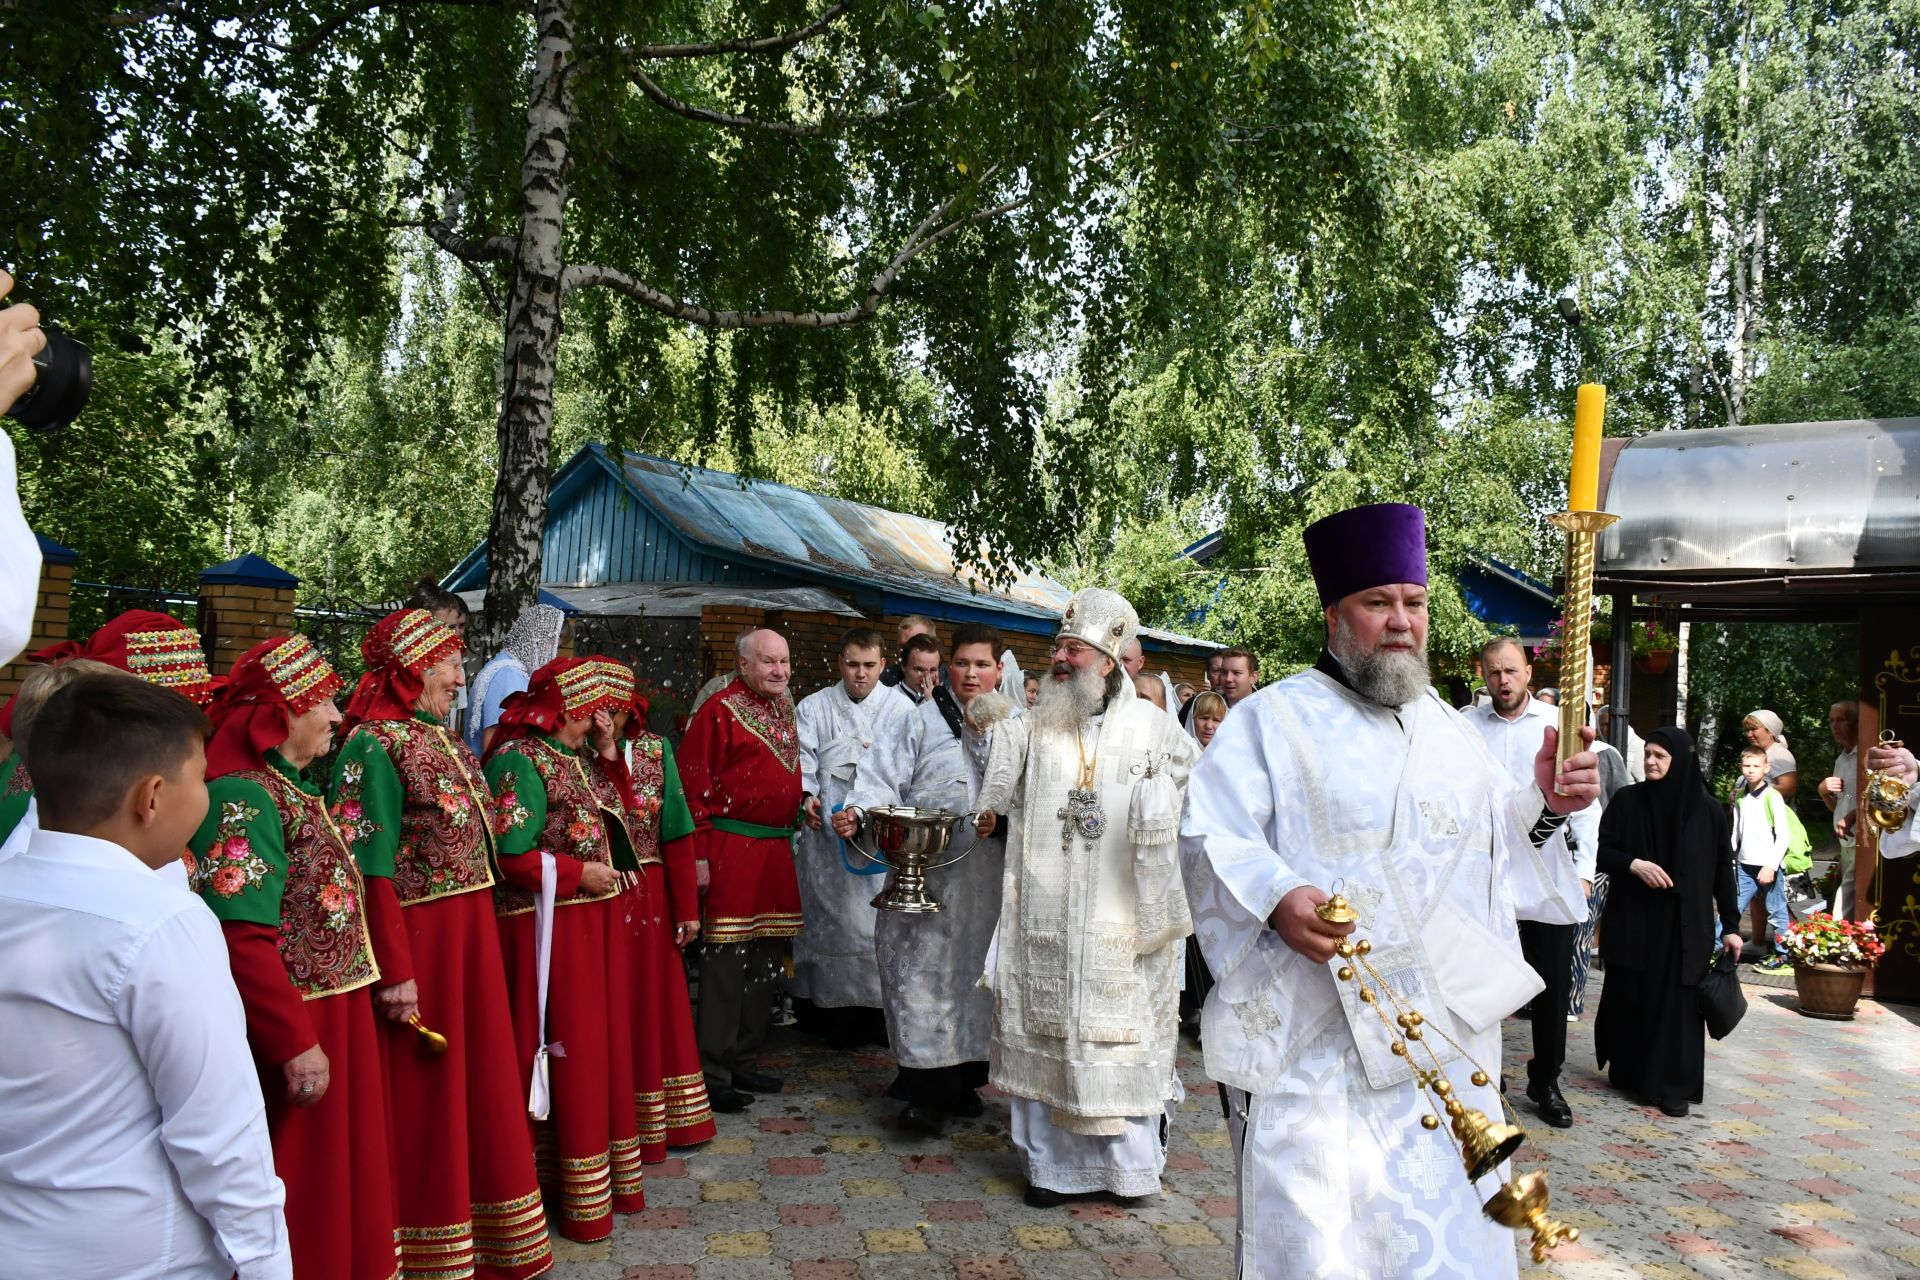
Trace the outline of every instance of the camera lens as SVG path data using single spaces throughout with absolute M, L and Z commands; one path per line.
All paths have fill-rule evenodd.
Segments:
M 86 346 L 62 334 L 49 332 L 46 348 L 32 359 L 39 372 L 35 384 L 8 410 L 6 415 L 32 428 L 45 431 L 57 430 L 71 423 L 84 408 L 90 395 L 92 371 L 91 354 Z

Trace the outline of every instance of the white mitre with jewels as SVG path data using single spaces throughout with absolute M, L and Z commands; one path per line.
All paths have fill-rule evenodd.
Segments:
M 1059 636 L 1075 638 L 1097 649 L 1117 662 L 1138 631 L 1138 615 L 1128 601 L 1116 592 L 1098 588 L 1088 588 L 1074 594 L 1065 607 Z

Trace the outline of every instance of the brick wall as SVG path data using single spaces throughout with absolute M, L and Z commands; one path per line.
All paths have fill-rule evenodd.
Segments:
M 203 584 L 200 609 L 203 643 L 206 648 L 210 670 L 216 675 L 228 674 L 237 660 L 262 640 L 294 631 L 294 589 L 225 583 Z
M 69 639 L 70 602 L 74 568 L 72 564 L 43 560 L 38 595 L 31 633 L 26 652 L 34 652 Z M 0 701 L 16 693 L 30 666 L 24 659 L 0 668 Z

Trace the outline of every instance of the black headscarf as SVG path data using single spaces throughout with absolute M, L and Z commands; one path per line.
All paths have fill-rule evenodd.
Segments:
M 1634 821 L 1631 830 L 1639 847 L 1637 853 L 1672 873 L 1682 864 L 1677 851 L 1710 837 L 1718 830 L 1719 805 L 1708 790 L 1689 734 L 1681 727 L 1665 727 L 1648 734 L 1646 744 L 1660 746 L 1672 757 L 1665 776 L 1621 790 L 1614 803 L 1628 802 Z

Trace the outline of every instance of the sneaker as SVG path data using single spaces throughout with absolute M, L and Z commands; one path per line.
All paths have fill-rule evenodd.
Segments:
M 1753 966 L 1756 971 L 1770 974 L 1789 971 L 1792 967 L 1784 958 L 1777 954 L 1771 954 Z

